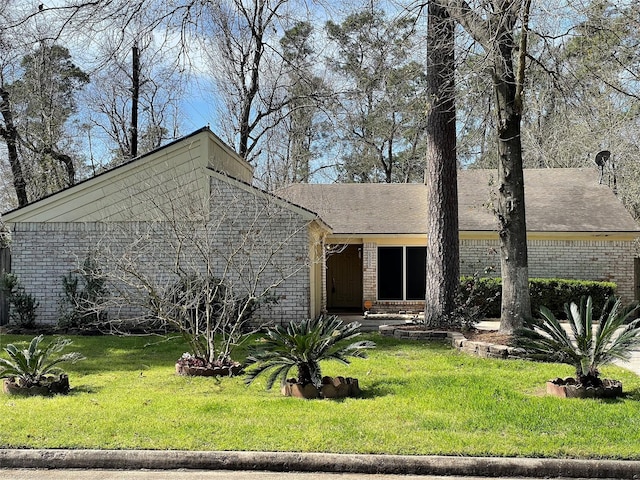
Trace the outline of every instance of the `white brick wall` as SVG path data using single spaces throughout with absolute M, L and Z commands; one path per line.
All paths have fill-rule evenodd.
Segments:
M 40 303 L 37 313 L 39 323 L 55 324 L 59 319 L 60 303 L 63 296 L 62 277 L 79 267 L 90 252 L 96 254 L 103 271 L 123 270 L 117 266 L 133 266 L 158 285 L 170 285 L 178 279 L 174 272 L 177 264 L 185 271 L 209 272 L 234 283 L 234 291 L 242 295 L 271 287 L 272 292 L 278 299 L 278 304 L 259 309 L 257 316 L 261 321 L 282 322 L 309 317 L 310 285 L 308 258 L 309 240 L 308 221 L 268 197 L 255 195 L 213 178 L 209 228 L 185 220 L 150 223 L 25 223 L 13 225 L 12 269 L 28 292 L 34 295 Z M 125 317 L 140 313 L 136 306 L 120 305 L 117 310 L 111 309 L 110 314 Z M 111 285 L 114 294 L 118 287 Z
M 12 225 L 13 239 L 11 248 L 12 260 L 12 272 L 18 276 L 27 293 L 34 295 L 39 302 L 37 313 L 39 323 L 56 323 L 63 294 L 62 285 L 62 277 L 76 269 L 86 256 L 97 238 L 101 235 L 101 225 L 95 224 L 25 223 Z

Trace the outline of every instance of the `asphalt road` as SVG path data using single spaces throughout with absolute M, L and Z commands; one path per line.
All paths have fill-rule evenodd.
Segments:
M 486 477 L 433 476 L 361 474 L 278 472 L 240 471 L 160 470 L 127 471 L 113 470 L 67 470 L 63 469 L 49 470 L 27 469 L 0 469 L 0 480 L 160 480 L 176 479 L 195 480 L 277 480 L 377 480 L 486 480 Z M 500 477 L 500 480 L 534 480 L 521 477 L 513 478 Z M 575 480 L 589 480 L 587 479 L 571 479 Z

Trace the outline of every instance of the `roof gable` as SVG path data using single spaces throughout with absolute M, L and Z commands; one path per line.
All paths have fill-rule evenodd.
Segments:
M 224 169 L 231 174 L 250 181 L 253 169 L 206 127 L 144 155 L 21 208 L 6 213 L 3 218 L 7 223 L 22 222 L 75 222 L 98 221 L 142 221 L 155 219 L 175 196 L 190 197 L 202 205 L 208 194 L 208 177 L 203 171 L 208 168 Z
M 237 188 L 245 190 L 274 202 L 309 221 L 313 221 L 322 229 L 326 231 L 331 229 L 319 219 L 316 213 L 251 185 L 254 169 L 206 127 L 174 142 L 33 203 L 6 213 L 2 219 L 8 223 L 29 222 L 162 221 L 177 214 L 190 219 L 206 218 L 210 204 L 210 180 L 212 176 Z

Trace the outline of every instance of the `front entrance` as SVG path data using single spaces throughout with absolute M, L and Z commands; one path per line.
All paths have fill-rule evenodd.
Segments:
M 362 245 L 348 245 L 337 253 L 331 253 L 327 258 L 327 308 L 329 312 L 336 313 L 363 312 L 363 284 L 362 261 Z

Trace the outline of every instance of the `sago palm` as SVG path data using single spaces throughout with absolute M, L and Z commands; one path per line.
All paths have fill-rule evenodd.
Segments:
M 268 329 L 264 340 L 259 344 L 251 347 L 246 363 L 247 367 L 254 364 L 254 368 L 248 369 L 245 382 L 250 385 L 261 373 L 271 370 L 265 388 L 270 389 L 279 377 L 284 385 L 291 369 L 297 369 L 297 382 L 303 385 L 311 383 L 320 388 L 322 378 L 320 361 L 335 360 L 346 365 L 350 364 L 349 357 L 366 358 L 366 350 L 375 347 L 375 343 L 370 341 L 359 341 L 346 345 L 342 343 L 359 335 L 360 323 L 354 322 L 343 326 L 343 322 L 335 316 L 321 316 L 315 319 L 309 319 L 298 322 L 291 322 L 285 327 L 279 325 Z
M 69 362 L 73 363 L 86 358 L 78 352 L 66 353 L 53 359 L 53 355 L 58 353 L 71 344 L 71 340 L 60 337 L 41 348 L 40 344 L 44 337 L 40 335 L 32 339 L 28 347 L 22 350 L 9 343 L 4 349 L 9 356 L 10 360 L 0 358 L 0 378 L 15 377 L 22 386 L 28 387 L 37 385 L 48 375 L 58 374 L 63 372 L 57 365 L 63 362 Z
M 610 363 L 617 359 L 628 360 L 634 349 L 640 345 L 640 319 L 636 317 L 638 307 L 624 309 L 619 299 L 612 297 L 607 301 L 595 328 L 594 327 L 592 298 L 581 297 L 579 305 L 575 303 L 565 304 L 564 308 L 573 339 L 548 308 L 540 307 L 541 318 L 533 320 L 524 328 L 518 331 L 518 345 L 524 348 L 532 358 L 569 364 L 575 367 L 578 382 L 584 385 L 600 386 L 599 367 Z

